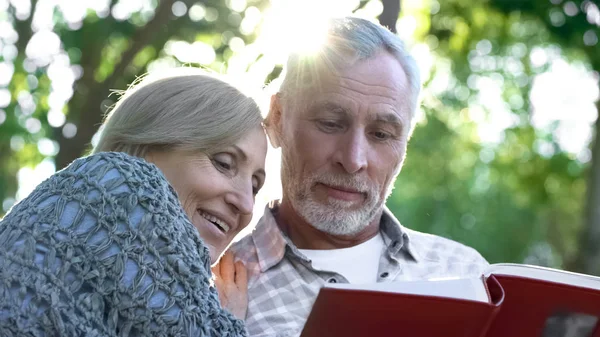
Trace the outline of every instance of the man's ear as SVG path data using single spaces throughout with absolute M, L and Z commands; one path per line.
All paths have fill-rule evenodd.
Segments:
M 265 121 L 265 125 L 266 131 L 272 146 L 276 148 L 280 147 L 282 124 L 281 126 L 282 107 L 281 103 L 280 94 L 278 93 L 273 95 L 272 94 L 270 105 L 269 112 Z

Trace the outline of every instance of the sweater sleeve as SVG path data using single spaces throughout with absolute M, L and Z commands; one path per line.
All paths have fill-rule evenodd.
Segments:
M 43 183 L 3 219 L 0 228 L 0 261 L 1 271 L 0 300 L 0 331 L 12 335 L 28 334 L 32 335 L 173 336 L 236 336 L 246 334 L 242 322 L 220 307 L 216 290 L 211 284 L 209 255 L 196 230 L 186 217 L 173 190 L 157 168 L 140 159 L 117 153 L 102 153 L 79 160 Z

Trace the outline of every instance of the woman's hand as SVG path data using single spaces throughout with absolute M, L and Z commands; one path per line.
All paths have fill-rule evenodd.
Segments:
M 234 262 L 233 252 L 227 251 L 216 265 L 212 267 L 212 271 L 215 277 L 215 285 L 218 292 L 221 305 L 239 319 L 245 319 L 248 304 L 247 291 L 247 272 L 244 264 L 240 261 Z

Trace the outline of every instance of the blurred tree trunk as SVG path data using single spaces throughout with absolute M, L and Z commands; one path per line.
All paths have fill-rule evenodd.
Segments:
M 24 58 L 25 54 L 25 50 L 27 45 L 33 34 L 32 28 L 31 23 L 32 25 L 33 18 L 37 5 L 38 0 L 32 0 L 30 7 L 31 8 L 29 16 L 24 20 L 16 20 L 15 24 L 15 28 L 18 34 L 18 40 L 16 44 L 17 49 L 19 54 Z
M 78 120 L 67 120 L 77 126 L 77 134 L 71 138 L 67 138 L 62 134 L 57 134 L 60 150 L 55 159 L 55 163 L 57 170 L 61 169 L 83 154 L 85 150 L 89 148 L 91 139 L 98 129 L 102 122 L 104 113 L 108 107 L 102 105 L 109 95 L 111 90 L 127 84 L 117 82 L 123 79 L 125 71 L 138 53 L 147 45 L 160 45 L 161 49 L 170 37 L 170 33 L 178 26 L 183 19 L 172 20 L 173 16 L 171 9 L 175 0 L 165 0 L 159 2 L 152 20 L 136 31 L 131 39 L 129 47 L 123 54 L 119 63 L 115 65 L 114 70 L 105 80 L 99 83 L 94 79 L 94 74 L 101 60 L 101 50 L 85 51 L 89 58 L 81 64 L 84 71 L 82 78 L 76 82 L 76 93 L 69 102 L 68 107 L 69 111 L 77 111 Z
M 577 256 L 572 261 L 571 265 L 567 265 L 567 269 L 574 270 L 582 273 L 600 276 L 600 99 L 596 102 L 597 118 L 594 127 L 594 136 L 591 146 L 591 157 L 586 186 L 586 198 L 584 206 L 583 223 L 583 227 L 581 231 Z M 593 70 L 600 74 L 600 60 L 593 53 L 590 47 L 590 57 Z
M 577 259 L 578 269 L 584 273 L 596 275 L 600 275 L 600 99 L 596 104 L 599 115 L 595 124 L 595 135 L 592 147 L 592 157 L 590 165 L 587 187 L 587 198 L 585 206 L 584 225 L 581 238 L 579 255 Z
M 382 0 L 383 10 L 381 14 L 378 18 L 380 24 L 388 28 L 392 33 L 397 33 L 396 26 L 397 21 L 401 10 L 401 0 Z
M 18 172 L 18 167 L 15 167 L 14 162 L 10 159 L 15 157 L 15 152 L 11 147 L 10 141 L 12 134 L 8 132 L 0 135 L 0 219 L 3 214 L 3 202 L 5 197 L 10 197 L 15 196 L 12 191 L 16 191 L 18 187 L 16 176 L 3 174 L 5 172 Z M 15 14 L 16 10 L 13 5 L 9 8 L 6 14 L 15 18 L 14 27 L 18 35 L 18 39 L 15 44 L 17 50 L 17 54 L 14 63 L 15 72 L 19 72 L 23 70 L 23 63 L 26 58 L 26 48 L 28 43 L 33 35 L 32 24 L 34 14 L 37 7 L 38 0 L 31 0 L 30 12 L 28 16 L 22 20 L 18 19 Z M 14 110 L 17 103 L 12 103 L 4 110 L 9 111 Z
M 492 0 L 492 5 L 507 14 L 516 13 L 528 13 L 542 21 L 550 32 L 561 44 L 562 49 L 571 49 L 583 52 L 588 58 L 594 71 L 600 73 L 600 43 L 586 45 L 584 37 L 587 32 L 597 31 L 594 25 L 587 18 L 585 11 L 587 0 L 580 0 L 574 1 L 578 8 L 577 15 L 570 17 L 561 25 L 554 25 L 549 14 L 561 6 L 559 3 L 529 0 L 525 1 L 501 0 Z M 590 161 L 586 187 L 587 193 L 584 202 L 583 227 L 580 234 L 578 251 L 575 257 L 570 257 L 563 268 L 600 276 L 600 102 L 596 103 L 599 116 L 595 123 L 593 131 L 595 135 L 591 145 L 592 157 Z M 593 1 L 590 4 L 598 1 Z

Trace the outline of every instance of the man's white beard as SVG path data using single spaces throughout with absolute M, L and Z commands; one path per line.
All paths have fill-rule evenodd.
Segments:
M 367 227 L 380 212 L 385 199 L 380 197 L 380 187 L 372 184 L 363 176 L 351 175 L 344 176 L 339 174 L 316 174 L 300 179 L 298 174 L 292 170 L 285 159 L 282 165 L 282 180 L 286 182 L 284 193 L 297 213 L 308 223 L 320 231 L 334 235 L 352 235 L 358 233 Z M 317 183 L 333 186 L 340 186 L 360 191 L 366 196 L 365 202 L 356 209 L 352 209 L 357 205 L 353 202 L 330 198 L 324 203 L 314 199 L 314 188 Z
M 310 225 L 323 232 L 334 235 L 352 235 L 358 233 L 366 228 L 373 220 L 381 208 L 381 202 L 356 209 L 350 209 L 352 203 L 329 198 L 328 203 L 324 204 L 314 200 L 310 197 L 298 200 L 289 199 L 295 209 Z

